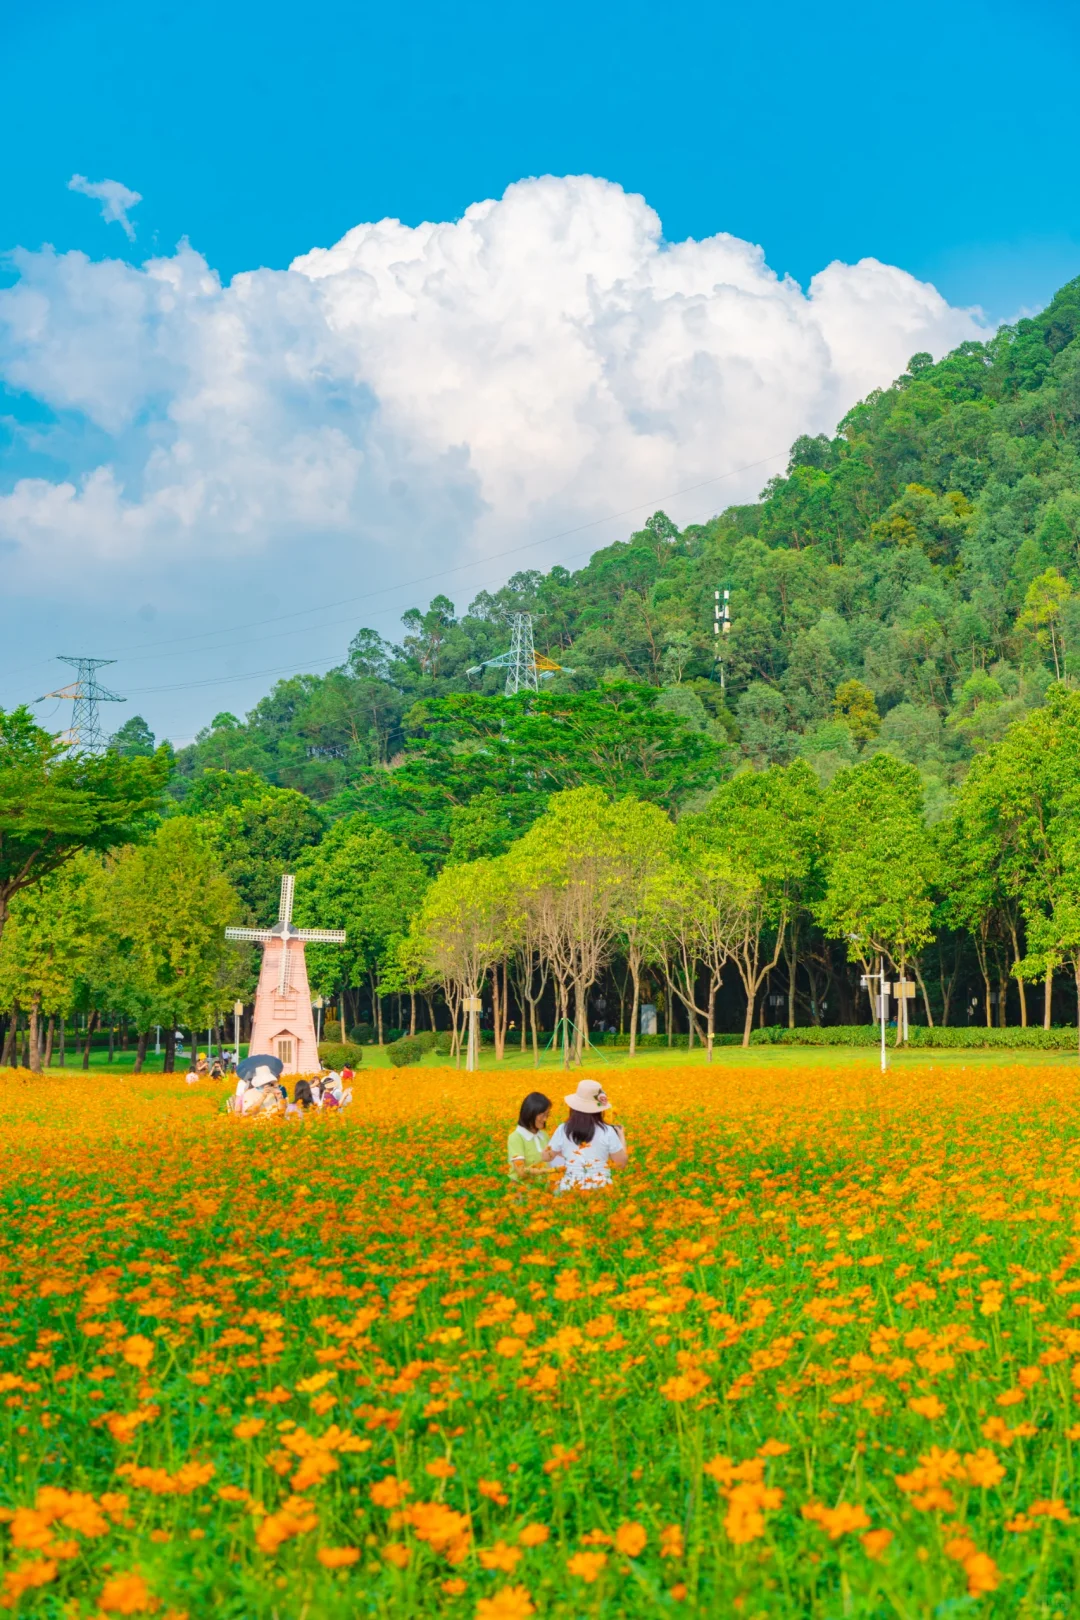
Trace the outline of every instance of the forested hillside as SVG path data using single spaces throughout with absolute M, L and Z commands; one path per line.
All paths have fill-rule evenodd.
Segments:
M 76 1012 L 83 1028 L 204 1027 L 251 988 L 251 962 L 223 942 L 225 921 L 273 919 L 280 872 L 295 871 L 300 922 L 347 929 L 347 949 L 312 948 L 312 981 L 353 1025 L 377 1031 L 454 1020 L 466 997 L 481 994 L 498 1049 L 516 1031 L 630 1029 L 640 1001 L 656 1003 L 662 1030 L 702 1038 L 759 1024 L 850 1024 L 872 1015 L 859 979 L 879 962 L 919 986 L 913 1018 L 937 1024 L 1073 1023 L 1080 997 L 1080 691 L 1072 689 L 1080 638 L 1080 279 L 1041 315 L 935 362 L 916 354 L 903 377 L 855 407 L 831 438 L 801 439 L 762 499 L 680 533 L 662 513 L 578 572 L 522 573 L 459 616 L 445 597 L 407 614 L 398 647 L 361 628 L 341 669 L 283 681 L 243 720 L 224 714 L 175 758 L 161 819 L 147 846 L 80 860 L 13 904 L 0 955 L 0 993 L 11 1054 L 22 1006 L 36 1021 Z M 538 649 L 562 668 L 538 693 L 502 696 L 502 671 L 467 672 L 507 646 L 511 614 L 531 612 Z M 112 740 L 116 754 L 149 754 L 154 740 L 137 716 Z M 730 591 L 732 633 L 713 635 L 715 592 Z M 19 711 L 4 723 L 20 738 L 32 722 Z
M 1080 279 L 1064 288 L 1046 311 L 982 344 L 968 343 L 939 363 L 917 354 L 903 377 L 851 410 L 833 438 L 799 439 L 785 477 L 772 480 L 758 505 L 731 508 L 709 523 L 679 533 L 661 512 L 628 540 L 599 551 L 581 571 L 524 572 L 495 593 L 482 592 L 460 617 L 446 596 L 406 615 L 399 646 L 360 629 L 344 666 L 323 677 L 303 675 L 279 682 L 243 722 L 221 714 L 177 760 L 177 792 L 206 768 L 248 768 L 331 807 L 368 802 L 379 772 L 424 737 L 432 699 L 501 688 L 498 671 L 476 683 L 465 670 L 507 646 L 510 613 L 532 612 L 538 649 L 576 672 L 554 678 L 552 694 L 592 691 L 616 680 L 648 684 L 697 733 L 733 743 L 715 768 L 808 758 L 823 779 L 867 748 L 884 748 L 919 767 L 927 786 L 929 815 L 938 818 L 974 753 L 1042 697 L 1080 646 L 1080 602 L 1076 597 L 1080 527 Z M 733 619 L 723 694 L 714 663 L 713 591 L 730 587 Z M 483 791 L 482 771 L 462 791 Z

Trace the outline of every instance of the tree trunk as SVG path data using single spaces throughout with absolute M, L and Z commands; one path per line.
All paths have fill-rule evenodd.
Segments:
M 629 1040 L 629 1056 L 633 1057 L 636 1053 L 640 1018 L 640 957 L 638 951 L 632 951 L 629 962 L 633 985 Z
M 18 1018 L 18 1003 L 15 1002 L 9 1018 L 2 1051 L 0 1055 L 0 1067 L 12 1067 L 15 1054 L 16 1031 Z
M 417 1018 L 416 995 L 415 990 L 410 990 L 410 1013 L 409 1036 L 414 1037 L 417 1032 Z
M 372 1014 L 372 1022 L 376 1025 L 377 1043 L 380 1047 L 384 1044 L 383 1031 L 383 1019 L 382 998 L 378 993 L 374 975 L 370 975 Z
M 921 994 L 927 1019 L 928 1027 L 933 1028 L 934 1022 L 929 1002 L 926 988 L 919 965 L 915 962 L 913 969 L 916 981 Z
M 41 1073 L 40 1030 L 41 996 L 40 991 L 34 991 L 29 1015 L 28 1066 L 32 1073 Z
M 176 1052 L 175 1019 L 170 1019 L 166 1032 L 163 1066 L 163 1073 L 175 1073 Z
M 754 1015 L 756 996 L 756 990 L 750 988 L 747 993 L 747 1003 L 742 1041 L 742 1047 L 745 1049 L 749 1047 Z
M 1028 1022 L 1027 1015 L 1026 992 L 1024 980 L 1017 975 L 1016 981 L 1018 987 L 1021 1021 L 1021 1027 L 1026 1029 Z M 1013 957 L 1014 963 L 1020 959 L 1019 943 L 1015 926 L 1010 923 L 1010 930 L 1013 947 Z
M 1043 1028 L 1048 1030 L 1051 1026 L 1051 1011 L 1053 980 L 1053 965 L 1048 965 L 1045 978 L 1044 995 L 1044 1011 Z
M 788 1029 L 795 1029 L 795 1005 L 798 956 L 797 921 L 792 923 L 785 951 L 785 956 L 788 969 Z
M 82 1069 L 88 1072 L 92 1036 L 100 1020 L 100 1011 L 95 1009 L 88 1014 L 82 1056 Z
M 502 965 L 502 984 L 501 1007 L 497 1037 L 499 1058 L 505 1057 L 506 1045 L 509 1021 L 510 995 L 509 964 L 505 959 Z M 499 976 L 497 965 L 495 977 Z
M 60 1040 L 59 1064 L 62 1068 L 66 1066 L 66 1024 L 65 1015 L 61 1013 L 59 1022 Z
M 149 1040 L 149 1030 L 139 1032 L 137 1042 L 136 1055 L 132 1074 L 142 1074 Z
M 715 1002 L 718 985 L 716 980 L 710 975 L 710 985 L 708 1003 L 707 1048 L 707 1062 L 712 1064 L 713 1058 L 715 1031 Z
M 52 1066 L 55 1031 L 55 1015 L 50 1014 L 47 1025 L 44 1059 L 44 1066 L 47 1068 Z
M 499 966 L 496 961 L 492 971 L 492 1025 L 494 1054 L 497 1062 L 502 1056 L 501 1035 L 502 989 L 500 983 Z

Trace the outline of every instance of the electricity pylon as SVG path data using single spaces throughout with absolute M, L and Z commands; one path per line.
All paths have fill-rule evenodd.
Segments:
M 66 662 L 76 669 L 76 679 L 65 687 L 45 694 L 36 701 L 42 702 L 49 698 L 69 699 L 74 701 L 70 728 L 62 736 L 64 742 L 73 749 L 89 753 L 101 753 L 106 743 L 98 719 L 97 704 L 104 701 L 126 702 L 126 699 L 98 684 L 95 671 L 99 668 L 116 660 L 58 656 L 59 661 Z
M 531 613 L 516 613 L 511 616 L 511 645 L 508 651 L 489 659 L 467 671 L 470 676 L 480 675 L 486 668 L 505 668 L 507 672 L 504 689 L 505 696 L 512 696 L 523 690 L 538 691 L 540 680 L 548 677 L 564 668 L 551 659 L 535 653 Z

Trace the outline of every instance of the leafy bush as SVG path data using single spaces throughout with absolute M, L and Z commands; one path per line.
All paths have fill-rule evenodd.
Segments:
M 355 1025 L 349 1032 L 349 1040 L 356 1044 L 372 1044 L 376 1041 L 377 1035 L 375 1027 L 369 1023 Z
M 342 1041 L 342 1032 L 340 1020 L 331 1018 L 327 1018 L 324 1023 L 322 1033 L 324 1041 L 336 1043 Z
M 1068 1026 L 1049 1029 L 1012 1027 L 1000 1028 L 943 1026 L 932 1028 L 920 1025 L 909 1027 L 908 1049 L 998 1049 L 1073 1050 L 1077 1045 L 1077 1030 Z M 750 1042 L 755 1045 L 768 1044 L 845 1047 L 874 1047 L 880 1043 L 880 1028 L 868 1024 L 787 1029 L 779 1026 L 753 1030 Z M 887 1029 L 887 1043 L 891 1050 L 895 1038 L 895 1028 Z
M 318 1051 L 320 1063 L 327 1067 L 338 1070 L 345 1066 L 356 1068 L 361 1065 L 363 1058 L 362 1048 L 357 1044 L 325 1041 L 319 1044 Z
M 420 1063 L 425 1049 L 419 1038 L 405 1036 L 387 1045 L 385 1049 L 390 1063 L 395 1068 Z
M 435 1036 L 433 1048 L 436 1053 L 444 1056 L 448 1056 L 452 1049 L 452 1032 L 448 1031 L 438 1031 Z
M 421 1047 L 424 1052 L 436 1050 L 438 1036 L 436 1032 L 428 1030 L 419 1032 L 414 1037 L 409 1037 L 415 1040 Z

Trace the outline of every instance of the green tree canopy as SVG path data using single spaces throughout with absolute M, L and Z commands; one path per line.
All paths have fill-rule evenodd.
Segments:
M 152 826 L 171 767 L 171 756 L 164 748 L 151 757 L 124 758 L 113 751 L 97 756 L 72 752 L 34 723 L 26 707 L 0 712 L 0 938 L 14 896 L 64 866 L 79 850 L 104 851 L 145 835 Z

